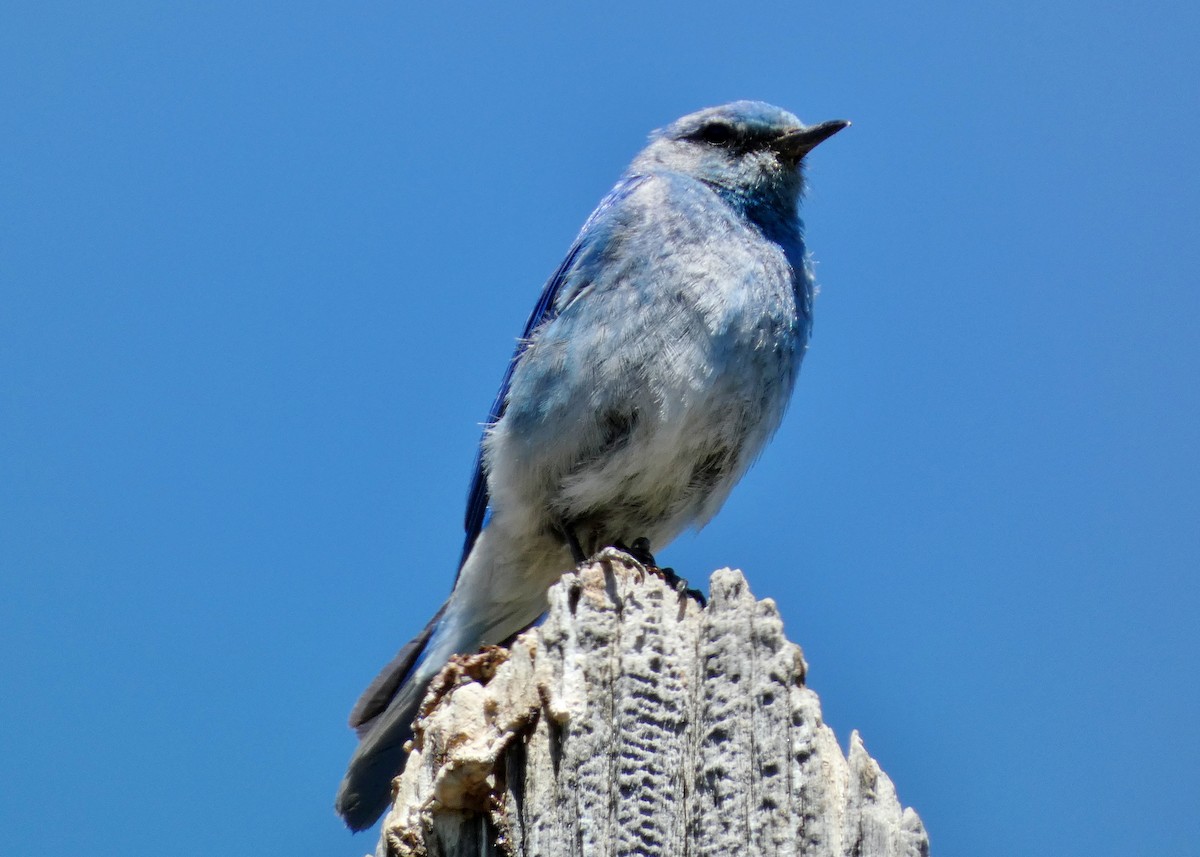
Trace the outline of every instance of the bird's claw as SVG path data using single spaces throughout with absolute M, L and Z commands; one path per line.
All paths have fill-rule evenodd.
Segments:
M 657 563 L 651 551 L 651 546 L 649 540 L 643 536 L 635 539 L 628 547 L 620 546 L 624 551 L 649 569 L 658 568 Z
M 707 600 L 703 593 L 697 589 L 690 588 L 687 580 L 681 577 L 671 568 L 664 568 L 654 567 L 652 570 L 660 575 L 668 585 L 681 595 L 686 595 L 697 601 L 701 607 L 707 607 Z
M 619 542 L 612 546 L 632 557 L 649 571 L 658 575 L 672 588 L 679 594 L 689 596 L 696 600 L 701 606 L 707 606 L 706 597 L 699 590 L 690 588 L 686 579 L 681 577 L 671 568 L 661 568 L 652 553 L 649 539 L 640 536 L 627 546 Z

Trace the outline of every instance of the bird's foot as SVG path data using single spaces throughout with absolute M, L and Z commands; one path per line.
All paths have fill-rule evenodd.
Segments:
M 651 571 L 660 575 L 667 584 L 680 594 L 689 596 L 699 603 L 701 607 L 707 607 L 707 600 L 703 593 L 697 589 L 690 588 L 687 580 L 681 577 L 671 568 L 660 568 L 656 566 Z
M 564 522 L 558 528 L 568 548 L 577 567 L 586 561 L 587 557 L 582 548 L 577 535 L 572 527 Z
M 620 542 L 615 542 L 613 546 L 632 557 L 648 569 L 657 569 L 658 565 L 652 553 L 649 539 L 641 537 L 636 539 L 628 546 Z
M 707 605 L 706 599 L 701 591 L 689 587 L 687 580 L 681 577 L 671 568 L 660 567 L 652 553 L 650 543 L 647 538 L 642 537 L 636 539 L 628 546 L 618 542 L 612 546 L 632 557 L 642 565 L 650 572 L 659 576 L 672 588 L 679 594 L 684 594 L 696 600 L 702 607 Z

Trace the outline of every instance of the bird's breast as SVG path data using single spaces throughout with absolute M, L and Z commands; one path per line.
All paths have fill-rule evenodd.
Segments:
M 505 415 L 489 433 L 486 448 L 489 483 L 497 519 L 509 509 L 538 510 L 544 528 L 562 520 L 593 527 L 598 541 L 648 537 L 660 543 L 711 516 L 781 422 L 806 343 L 810 286 L 804 271 L 793 266 L 786 248 L 701 188 L 652 182 L 623 213 L 631 222 L 598 248 L 581 255 L 571 297 L 552 321 L 537 330 L 514 371 Z

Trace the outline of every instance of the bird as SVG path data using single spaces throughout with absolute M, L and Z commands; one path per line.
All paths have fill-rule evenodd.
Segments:
M 334 804 L 350 830 L 368 829 L 390 804 L 391 781 L 402 769 L 415 715 L 431 681 L 453 655 L 500 643 L 534 623 L 546 609 L 546 590 L 564 573 L 607 546 L 664 546 L 689 527 L 698 529 L 711 519 L 781 423 L 811 334 L 814 280 L 798 210 L 805 183 L 803 165 L 811 149 L 851 124 L 839 119 L 806 126 L 792 113 L 760 101 L 739 101 L 691 113 L 657 131 L 587 220 L 545 286 L 523 330 L 485 425 L 467 498 L 464 548 L 451 595 L 425 628 L 391 660 L 355 705 L 349 721 L 360 737 Z

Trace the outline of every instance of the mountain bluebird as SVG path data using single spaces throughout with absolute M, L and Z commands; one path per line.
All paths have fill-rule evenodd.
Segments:
M 792 114 L 761 102 L 742 101 L 693 113 L 657 132 L 587 221 L 544 290 L 525 327 L 487 421 L 468 497 L 465 544 L 452 595 L 424 630 L 385 668 L 355 707 L 350 720 L 361 739 L 338 793 L 336 807 L 351 829 L 370 827 L 390 802 L 390 783 L 402 767 L 413 719 L 429 683 L 451 656 L 503 641 L 535 621 L 544 610 L 546 589 L 564 572 L 600 548 L 646 539 L 657 548 L 711 519 L 780 423 L 805 351 L 812 320 L 813 283 L 797 209 L 803 186 L 801 163 L 811 149 L 849 124 L 841 119 L 807 127 Z

